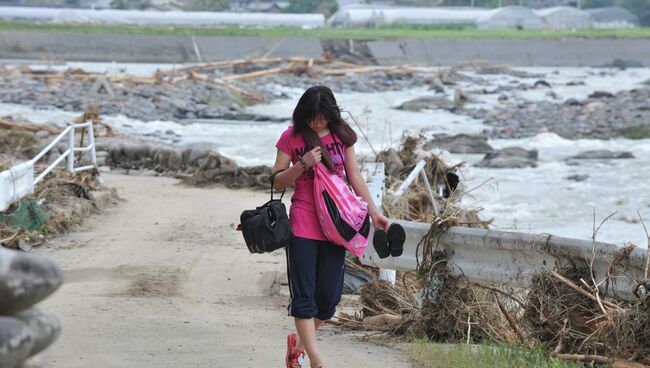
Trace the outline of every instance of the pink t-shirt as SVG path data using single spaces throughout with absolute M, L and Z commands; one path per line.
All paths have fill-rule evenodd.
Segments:
M 290 216 L 290 220 L 295 236 L 305 238 L 316 240 L 327 240 L 321 228 L 318 218 L 313 193 L 313 171 L 309 170 L 302 173 L 295 182 L 295 191 L 291 199 Z M 300 134 L 294 134 L 294 127 L 291 126 L 283 132 L 276 146 L 280 150 L 290 156 L 293 164 L 298 163 L 298 156 L 306 154 L 306 144 Z M 335 144 L 332 133 L 320 138 L 328 151 L 339 176 L 344 179 L 345 173 L 343 163 L 346 147 L 338 136 Z

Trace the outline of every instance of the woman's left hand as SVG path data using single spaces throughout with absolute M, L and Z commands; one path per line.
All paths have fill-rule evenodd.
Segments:
M 375 229 L 382 228 L 386 230 L 387 230 L 390 224 L 390 220 L 379 212 L 375 212 L 377 213 L 370 213 L 370 215 L 372 222 L 373 226 Z

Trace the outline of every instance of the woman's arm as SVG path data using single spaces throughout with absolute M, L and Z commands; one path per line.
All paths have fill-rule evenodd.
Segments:
M 305 170 L 301 164 L 294 165 L 289 168 L 291 161 L 291 156 L 278 149 L 276 156 L 276 160 L 271 173 L 275 173 L 280 172 L 275 176 L 274 185 L 274 189 L 278 190 L 282 190 L 292 185 Z M 321 147 L 317 147 L 304 155 L 303 160 L 308 168 L 312 167 L 321 161 Z
M 374 227 L 387 229 L 390 221 L 384 216 L 381 213 L 375 203 L 371 195 L 366 182 L 361 173 L 359 167 L 356 157 L 354 146 L 352 146 L 346 149 L 345 162 L 345 166 L 347 173 L 349 182 L 356 194 L 360 196 L 368 203 L 370 216 Z
M 289 168 L 291 161 L 291 156 L 278 149 L 277 151 L 275 163 L 272 169 L 272 173 L 280 172 L 275 177 L 273 185 L 274 189 L 278 190 L 282 190 L 288 187 L 295 182 L 295 181 L 304 171 L 301 165 L 294 165 Z

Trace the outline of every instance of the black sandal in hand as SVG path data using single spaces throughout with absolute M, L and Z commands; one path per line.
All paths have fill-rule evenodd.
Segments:
M 398 257 L 402 255 L 403 251 L 403 247 L 405 240 L 406 236 L 404 228 L 400 225 L 396 223 L 392 223 L 389 228 L 387 234 L 388 240 L 388 244 L 390 251 L 390 255 L 394 257 Z
M 387 232 L 382 228 L 377 228 L 374 233 L 373 238 L 373 245 L 377 254 L 381 259 L 385 258 L 389 256 L 391 252 L 389 246 L 389 241 Z

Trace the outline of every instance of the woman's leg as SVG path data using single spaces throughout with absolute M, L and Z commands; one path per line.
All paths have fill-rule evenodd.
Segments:
M 314 318 L 318 313 L 318 309 L 316 301 L 316 294 L 319 241 L 296 237 L 293 241 L 287 248 L 287 259 L 289 286 L 291 296 L 291 300 L 288 308 L 289 314 L 295 318 L 295 323 L 299 339 L 309 357 L 312 364 L 322 364 L 321 357 L 316 345 L 316 325 Z
M 323 321 L 317 318 L 313 318 L 314 324 L 314 329 L 316 333 L 323 323 Z M 300 338 L 300 336 L 298 336 L 297 344 L 297 348 L 300 350 L 304 351 L 305 349 L 305 347 Z
M 295 318 L 296 327 L 300 341 L 309 357 L 310 365 L 313 367 L 318 367 L 323 364 L 317 345 L 316 338 L 316 332 L 314 318 L 308 319 Z

